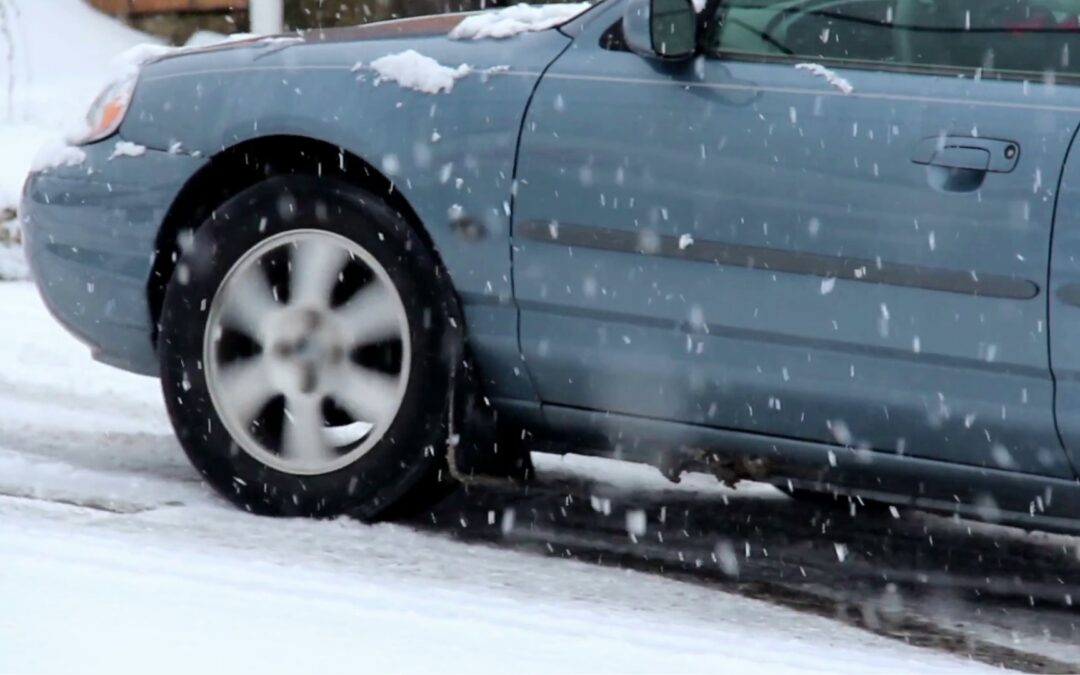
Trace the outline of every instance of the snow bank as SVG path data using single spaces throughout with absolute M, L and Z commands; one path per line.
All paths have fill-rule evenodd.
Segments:
M 22 254 L 21 249 L 16 247 L 5 244 L 0 244 L 0 281 L 6 281 L 24 279 L 28 277 L 29 271 L 25 258 Z
M 41 145 L 31 164 L 31 171 L 43 171 L 54 168 L 68 166 L 75 166 L 81 164 L 86 158 L 86 153 L 80 148 L 71 146 L 59 140 L 53 139 Z
M 156 43 L 157 39 L 129 28 L 89 7 L 83 0 L 0 0 L 8 12 L 0 20 L 0 53 L 5 59 L 0 65 L 0 161 L 0 214 L 13 211 L 17 204 L 25 178 L 31 168 L 75 164 L 82 160 L 77 149 L 67 147 L 57 140 L 80 121 L 92 100 L 116 73 L 116 56 L 141 43 Z M 26 272 L 21 252 L 0 243 L 0 277 L 21 276 Z M 10 221 L 0 227 L 14 228 L 16 222 Z
M 384 81 L 393 81 L 405 88 L 431 94 L 442 92 L 449 93 L 457 80 L 473 72 L 472 66 L 465 64 L 452 68 L 441 64 L 436 60 L 410 49 L 403 52 L 388 55 L 375 60 L 369 66 L 378 74 L 377 85 Z M 357 68 L 363 67 L 359 63 Z
M 0 160 L 0 211 L 9 208 L 15 208 L 25 179 L 41 147 L 51 140 L 55 140 L 59 133 L 44 126 L 34 124 L 6 122 L 0 116 L 0 146 L 3 150 Z
M 449 38 L 458 40 L 491 38 L 496 39 L 508 38 L 521 33 L 544 30 L 563 24 L 588 9 L 592 3 L 580 3 L 535 5 L 521 4 L 500 10 L 481 13 L 467 17 L 449 33 Z
M 30 272 L 18 243 L 18 229 L 14 221 L 0 223 L 0 280 L 10 280 L 26 278 Z M 6 210 L 0 212 L 0 220 L 6 215 Z
M 828 83 L 836 88 L 846 95 L 851 94 L 854 90 L 853 85 L 846 79 L 840 76 L 833 71 L 820 64 L 814 63 L 801 63 L 794 66 L 799 70 L 805 70 L 816 76 L 824 78 Z
M 49 0 L 15 3 L 17 11 L 9 14 L 13 30 L 0 31 L 0 54 L 12 49 L 13 59 L 10 68 L 0 68 L 0 128 L 13 124 L 30 124 L 44 128 L 61 129 L 70 122 L 72 113 L 80 117 L 92 99 L 113 76 L 116 56 L 141 43 L 159 43 L 158 39 L 132 29 L 92 9 L 83 0 Z

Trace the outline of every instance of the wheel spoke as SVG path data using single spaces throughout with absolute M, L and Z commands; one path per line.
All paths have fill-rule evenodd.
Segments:
M 316 467 L 321 462 L 326 462 L 334 457 L 333 450 L 327 441 L 325 430 L 325 421 L 322 411 L 322 399 L 316 396 L 291 396 L 286 399 L 285 418 L 283 428 L 282 455 L 288 459 Z
M 291 258 L 290 303 L 300 303 L 305 305 L 321 307 L 329 306 L 331 295 L 350 256 L 349 252 L 341 246 L 321 238 L 312 238 L 296 243 L 293 249 Z
M 351 445 L 356 443 L 368 435 L 374 429 L 373 425 L 367 422 L 354 422 L 345 426 L 331 427 L 327 427 L 324 434 L 330 444 L 337 448 Z
M 331 394 L 335 401 L 354 417 L 358 421 L 367 422 L 383 428 L 390 423 L 396 413 L 399 401 L 398 378 L 354 364 L 350 364 L 341 375 L 338 385 Z
M 402 328 L 400 320 L 403 311 L 393 291 L 380 281 L 376 279 L 356 293 L 347 303 L 337 310 L 338 315 L 344 322 L 348 328 L 353 347 L 372 344 L 400 336 Z
M 271 382 L 264 358 L 260 355 L 229 365 L 221 370 L 217 375 L 219 388 L 224 395 L 224 410 L 245 428 L 249 427 L 271 398 L 278 394 Z
M 262 345 L 265 338 L 264 329 L 266 319 L 282 307 L 275 298 L 273 291 L 262 267 L 256 264 L 243 270 L 231 281 L 221 314 L 222 325 L 240 331 Z

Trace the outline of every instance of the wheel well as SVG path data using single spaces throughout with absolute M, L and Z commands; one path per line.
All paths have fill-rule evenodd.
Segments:
M 149 307 L 154 324 L 154 340 L 156 344 L 162 307 L 166 290 L 180 255 L 182 242 L 186 234 L 198 229 L 221 205 L 243 190 L 271 176 L 294 174 L 339 177 L 384 198 L 388 205 L 413 224 L 441 264 L 437 251 L 419 217 L 390 180 L 364 160 L 338 146 L 308 138 L 293 136 L 272 136 L 247 141 L 227 149 L 216 155 L 186 183 L 168 211 L 157 237 L 155 256 L 147 291 Z
M 384 199 L 387 205 L 412 225 L 416 233 L 428 246 L 435 260 L 437 277 L 447 298 L 456 336 L 448 349 L 456 378 L 463 378 L 465 412 L 448 410 L 469 432 L 475 452 L 463 452 L 462 465 L 451 470 L 456 475 L 490 474 L 513 479 L 527 477 L 532 469 L 528 454 L 486 452 L 499 424 L 483 393 L 483 378 L 475 369 L 462 304 L 434 242 L 417 213 L 389 179 L 361 158 L 337 146 L 305 137 L 289 136 L 270 136 L 241 143 L 217 154 L 185 184 L 169 209 L 157 237 L 154 260 L 147 290 L 149 307 L 154 326 L 153 339 L 156 346 L 160 327 L 160 319 L 167 287 L 176 268 L 185 234 L 193 232 L 214 215 L 215 211 L 235 195 L 269 177 L 292 174 L 337 177 Z M 520 436 L 515 426 L 513 433 L 502 433 L 504 446 L 518 445 Z

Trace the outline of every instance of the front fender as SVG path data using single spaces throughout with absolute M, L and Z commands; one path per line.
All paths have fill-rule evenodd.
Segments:
M 206 158 L 251 139 L 281 135 L 304 137 L 328 143 L 362 159 L 384 174 L 412 207 L 427 230 L 463 303 L 473 343 L 487 369 L 504 373 L 491 395 L 518 398 L 532 392 L 520 373 L 516 310 L 511 303 L 510 208 L 518 137 L 527 104 L 543 70 L 569 45 L 571 39 L 554 29 L 503 40 L 451 41 L 442 36 L 299 44 L 275 50 L 253 48 L 191 54 L 154 63 L 143 70 L 131 110 L 121 129 L 123 137 L 151 148 L 169 149 Z M 378 80 L 369 65 L 375 58 L 411 49 L 451 67 L 469 63 L 475 72 L 457 81 L 449 93 L 428 94 Z M 482 225 L 483 237 L 462 238 L 450 223 L 463 216 Z
M 381 170 L 411 204 L 431 234 L 461 293 L 510 298 L 509 268 L 491 263 L 508 260 L 509 212 L 517 139 L 525 107 L 543 69 L 566 47 L 570 39 L 554 29 L 500 41 L 454 41 L 441 37 L 299 44 L 268 53 L 255 49 L 237 49 L 171 58 L 147 67 L 140 80 L 132 110 L 122 128 L 123 137 L 151 148 L 167 149 L 178 142 L 182 152 L 208 157 L 245 141 L 274 134 L 317 139 L 342 148 Z M 470 64 L 477 72 L 458 80 L 450 93 L 428 94 L 406 89 L 393 82 L 377 83 L 377 75 L 367 67 L 374 59 L 411 48 L 448 66 Z M 449 213 L 461 213 L 483 224 L 488 236 L 483 241 L 463 245 L 448 228 Z M 366 65 L 354 73 L 357 62 Z

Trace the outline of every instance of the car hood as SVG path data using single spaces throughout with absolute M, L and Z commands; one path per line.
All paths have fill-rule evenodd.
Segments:
M 192 62 L 192 57 L 230 53 L 234 54 L 248 52 L 253 59 L 261 54 L 280 51 L 291 46 L 310 44 L 323 44 L 445 36 L 471 13 L 451 13 L 401 19 L 394 19 L 347 27 L 309 30 L 301 32 L 267 36 L 239 36 L 218 43 L 196 47 L 167 48 L 150 50 L 138 60 L 143 67 L 159 63 L 181 59 L 188 63 Z
M 447 36 L 459 23 L 476 12 L 461 12 L 382 21 L 347 27 L 308 30 L 296 33 L 253 37 L 241 36 L 218 43 L 194 48 L 186 47 L 148 51 L 138 64 L 145 75 L 158 76 L 189 72 L 205 72 L 219 68 L 231 68 L 254 64 L 268 66 L 278 63 L 319 63 L 323 59 L 308 48 L 349 49 L 349 45 L 390 44 L 401 41 L 402 49 L 423 46 L 429 48 L 434 44 L 451 41 Z M 362 58 L 370 55 L 363 51 L 343 51 L 336 52 Z
M 354 27 L 229 42 L 209 49 L 176 51 L 143 65 L 129 112 L 120 130 L 125 139 L 156 149 L 168 149 L 178 139 L 186 150 L 207 155 L 244 139 L 272 133 L 330 139 L 341 146 L 359 133 L 355 123 L 331 131 L 345 119 L 377 120 L 382 127 L 402 115 L 403 97 L 432 96 L 430 103 L 449 110 L 449 98 L 466 97 L 459 120 L 472 120 L 482 98 L 490 96 L 494 106 L 524 105 L 536 78 L 573 40 L 567 33 L 553 29 L 522 33 L 506 39 L 451 39 L 449 33 L 469 14 L 445 14 L 412 19 L 388 21 Z M 409 82 L 380 87 L 385 80 L 373 64 L 389 56 L 419 57 L 434 62 L 439 74 L 450 71 L 457 86 L 439 86 L 434 93 Z M 357 145 L 372 146 L 371 138 L 353 139 Z M 510 72 L 514 75 L 488 82 L 492 75 Z M 482 115 L 478 131 L 488 132 Z M 416 106 L 426 112 L 431 105 Z

